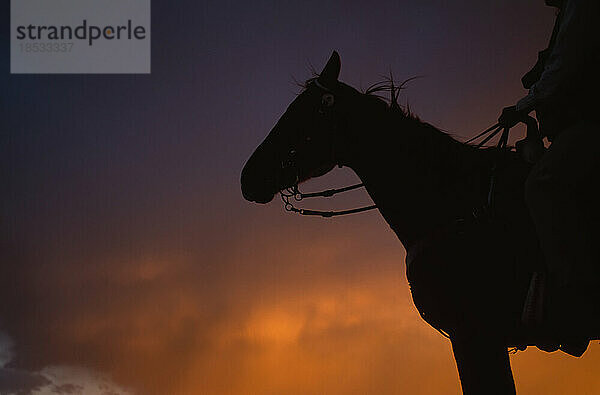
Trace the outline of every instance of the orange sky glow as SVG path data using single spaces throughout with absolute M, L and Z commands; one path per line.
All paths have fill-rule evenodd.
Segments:
M 287 215 L 278 200 L 263 206 L 244 201 L 238 185 L 243 164 L 297 94 L 293 79 L 310 78 L 309 64 L 319 70 L 335 48 L 342 58 L 341 80 L 360 89 L 378 81 L 391 70 L 397 80 L 423 75 L 409 84 L 399 97 L 417 116 L 463 140 L 495 122 L 502 108 L 515 103 L 525 92 L 519 78 L 534 64 L 538 51 L 546 46 L 555 13 L 539 0 L 497 2 L 465 1 L 295 2 L 219 2 L 153 2 L 153 62 L 150 76 L 15 76 L 0 74 L 10 111 L 0 118 L 0 184 L 9 186 L 0 205 L 0 394 L 6 377 L 31 381 L 34 395 L 50 395 L 79 388 L 85 395 L 243 395 L 460 394 L 460 384 L 449 341 L 421 319 L 411 300 L 401 244 L 377 211 L 330 220 Z M 596 340 L 581 358 L 529 349 L 510 356 L 519 395 L 600 395 L 600 346 Z M 372 203 L 361 190 L 331 200 L 303 202 L 310 209 L 343 209 Z M 308 181 L 305 192 L 357 183 L 357 177 L 347 169 L 336 169 L 321 179 Z

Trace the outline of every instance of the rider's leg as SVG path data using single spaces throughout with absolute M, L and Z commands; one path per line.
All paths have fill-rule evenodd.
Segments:
M 590 308 L 597 308 L 598 303 L 590 303 L 590 298 L 594 299 L 600 277 L 600 265 L 598 251 L 600 240 L 598 233 L 600 225 L 596 189 L 599 182 L 600 160 L 600 131 L 593 123 L 579 122 L 561 133 L 555 140 L 545 155 L 533 169 L 526 183 L 526 198 L 548 266 L 551 315 L 553 310 L 556 320 L 570 323 L 591 318 Z M 588 294 L 586 298 L 579 297 L 583 292 Z

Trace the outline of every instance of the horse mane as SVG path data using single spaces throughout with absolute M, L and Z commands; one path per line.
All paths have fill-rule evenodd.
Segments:
M 406 83 L 418 77 L 414 77 L 397 84 L 390 78 L 372 85 L 362 92 L 365 98 L 378 103 L 373 105 L 385 106 L 386 116 L 384 133 L 392 139 L 387 142 L 393 146 L 401 147 L 403 142 L 411 139 L 410 147 L 420 147 L 414 150 L 413 163 L 417 166 L 422 167 L 430 181 L 439 183 L 441 193 L 455 193 L 457 181 L 465 184 L 457 188 L 467 188 L 474 179 L 480 180 L 481 172 L 485 173 L 498 149 L 486 147 L 483 149 L 459 140 L 450 133 L 422 120 L 411 111 L 408 103 L 404 106 L 398 103 L 398 96 L 401 89 L 405 89 Z
M 379 102 L 386 105 L 389 112 L 393 115 L 397 115 L 401 118 L 412 123 L 419 128 L 420 133 L 427 134 L 426 138 L 430 140 L 441 139 L 456 146 L 462 146 L 468 148 L 477 149 L 474 145 L 463 142 L 457 139 L 454 134 L 446 130 L 441 129 L 422 120 L 415 114 L 411 110 L 408 101 L 405 106 L 398 103 L 398 98 L 401 91 L 405 89 L 407 84 L 415 79 L 422 78 L 422 76 L 417 76 L 411 77 L 397 84 L 390 73 L 390 76 L 372 84 L 365 89 L 359 90 L 364 96 L 375 99 Z M 304 81 L 295 80 L 296 84 L 304 91 L 313 82 L 319 78 L 319 74 L 311 67 L 311 77 Z
M 401 90 L 406 89 L 406 84 L 411 81 L 421 77 L 419 76 L 411 77 L 398 84 L 395 83 L 392 76 L 370 86 L 362 93 L 367 96 L 375 98 L 386 104 L 389 112 L 402 118 L 406 121 L 410 122 L 419 129 L 419 133 L 424 135 L 425 138 L 431 141 L 443 141 L 448 142 L 455 146 L 460 146 L 473 147 L 458 140 L 449 132 L 438 128 L 429 123 L 422 120 L 415 114 L 411 111 L 408 102 L 405 106 L 398 104 L 398 98 Z M 387 93 L 384 96 L 381 92 Z

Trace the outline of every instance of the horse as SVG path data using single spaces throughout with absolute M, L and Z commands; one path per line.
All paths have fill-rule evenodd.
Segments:
M 509 359 L 509 348 L 523 349 L 532 345 L 546 351 L 560 349 L 580 357 L 594 336 L 584 329 L 541 323 L 540 295 L 546 272 L 534 226 L 524 200 L 524 183 L 532 166 L 513 151 L 494 147 L 479 147 L 461 142 L 415 116 L 397 104 L 397 88 L 392 84 L 379 84 L 363 93 L 338 80 L 341 64 L 340 56 L 334 51 L 321 73 L 308 80 L 268 135 L 249 158 L 241 173 L 241 189 L 245 200 L 262 204 L 269 203 L 277 193 L 290 188 L 297 193 L 297 184 L 326 174 L 336 166 L 346 166 L 357 174 L 380 213 L 406 249 L 406 272 L 414 304 L 423 319 L 450 339 L 464 394 L 511 394 L 516 392 Z M 386 89 L 391 91 L 391 104 L 376 93 Z

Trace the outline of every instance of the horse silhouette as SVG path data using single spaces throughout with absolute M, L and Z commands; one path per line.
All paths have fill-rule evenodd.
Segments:
M 323 175 L 338 165 L 349 167 L 358 175 L 381 214 L 407 250 L 406 270 L 414 303 L 424 320 L 450 338 L 464 394 L 509 394 L 515 391 L 508 353 L 508 347 L 525 348 L 531 344 L 549 352 L 560 348 L 575 355 L 582 355 L 589 340 L 599 337 L 598 325 L 574 325 L 562 322 L 540 322 L 540 304 L 534 302 L 546 274 L 534 227 L 524 201 L 524 183 L 531 166 L 510 150 L 497 148 L 480 148 L 460 142 L 397 106 L 394 85 L 379 85 L 364 94 L 338 80 L 341 63 L 338 53 L 334 52 L 320 75 L 307 81 L 302 92 L 289 106 L 273 129 L 248 160 L 241 174 L 242 194 L 247 200 L 263 204 L 271 201 L 276 193 L 311 178 Z M 392 103 L 388 104 L 374 93 L 386 89 L 391 90 Z

